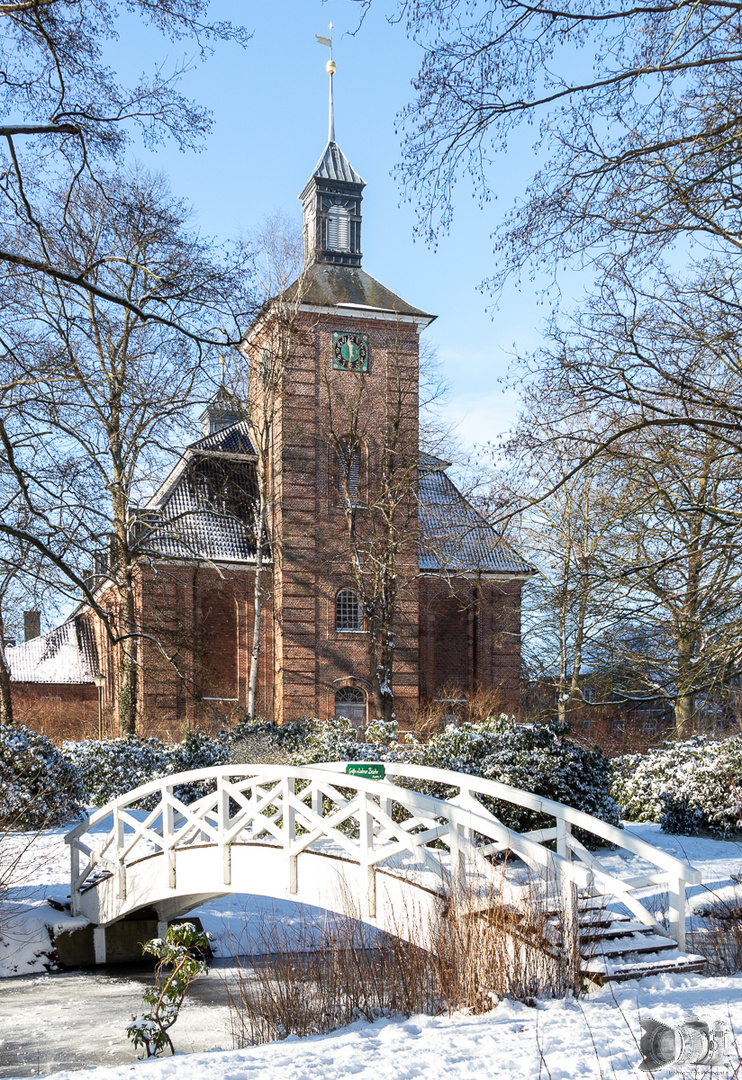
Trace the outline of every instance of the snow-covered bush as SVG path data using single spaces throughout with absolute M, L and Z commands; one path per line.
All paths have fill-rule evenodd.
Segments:
M 304 720 L 279 725 L 273 721 L 255 720 L 247 717 L 226 734 L 226 739 L 230 749 L 229 760 L 234 763 L 258 762 L 263 763 L 279 763 L 291 760 L 290 755 L 298 750 L 306 736 L 307 726 Z
M 565 730 L 554 724 L 520 725 L 505 715 L 473 724 L 451 725 L 425 743 L 408 743 L 404 756 L 408 760 L 419 764 L 461 772 L 490 779 L 543 796 L 576 808 L 613 824 L 619 821 L 618 807 L 610 794 L 610 762 L 599 751 L 584 748 L 569 741 Z M 488 800 L 492 811 L 509 827 L 522 831 L 554 825 L 553 819 L 507 802 Z
M 683 776 L 693 772 L 697 763 L 708 752 L 709 742 L 703 738 L 696 738 L 680 743 L 666 743 L 660 748 L 651 749 L 645 754 L 624 755 L 613 760 L 612 765 L 613 776 L 611 786 L 611 793 L 621 808 L 622 815 L 628 820 L 642 822 L 657 822 L 662 814 L 663 804 L 663 793 L 679 789 Z
M 659 821 L 663 831 L 691 835 L 700 831 L 706 831 L 722 836 L 742 830 L 742 735 L 719 742 L 700 737 L 681 743 L 669 743 L 644 755 L 630 755 L 614 762 L 613 794 L 627 819 L 642 821 Z
M 378 746 L 371 747 L 359 742 L 355 731 L 347 718 L 337 718 L 331 717 L 326 723 L 313 718 L 304 719 L 305 734 L 300 746 L 292 754 L 292 761 L 297 764 L 309 764 L 326 761 L 364 759 L 370 757 L 375 760 L 380 756 Z
M 225 732 L 215 739 L 198 730 L 189 730 L 181 742 L 164 746 L 164 754 L 166 765 L 166 775 L 198 769 L 209 768 L 227 763 L 230 759 L 230 745 Z M 176 787 L 174 791 L 175 796 L 183 802 L 189 803 L 194 801 L 215 788 L 213 783 L 201 781 Z
M 85 793 L 76 769 L 45 736 L 19 725 L 0 725 L 0 827 L 34 829 L 62 824 L 80 813 L 85 799 Z
M 114 798 L 172 771 L 169 765 L 169 757 L 161 741 L 155 738 L 141 739 L 133 735 L 120 738 L 81 742 L 63 742 L 62 753 L 78 771 L 88 803 L 101 807 Z

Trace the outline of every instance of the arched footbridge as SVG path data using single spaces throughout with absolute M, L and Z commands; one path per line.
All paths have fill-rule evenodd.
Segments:
M 471 914 L 484 915 L 493 895 L 515 906 L 536 893 L 554 909 L 558 933 L 575 926 L 584 967 L 606 978 L 628 978 L 651 971 L 699 969 L 700 958 L 684 956 L 686 888 L 701 881 L 699 870 L 644 841 L 583 812 L 502 783 L 435 768 L 392 763 L 374 765 L 339 762 L 300 767 L 260 764 L 228 765 L 169 776 L 143 785 L 97 810 L 65 837 L 71 850 L 71 898 L 73 914 L 87 917 L 100 930 L 143 909 L 155 909 L 162 924 L 215 898 L 234 892 L 284 899 L 348 913 L 386 932 L 418 941 L 420 922 L 439 913 L 454 889 L 465 898 Z M 520 833 L 506 827 L 485 804 L 494 801 L 544 814 L 549 827 Z M 179 788 L 195 783 L 205 785 L 210 792 L 188 805 L 176 796 Z M 666 894 L 664 922 L 645 897 Z M 606 846 L 588 849 L 575 834 L 576 829 Z M 419 788 L 448 795 L 420 793 Z

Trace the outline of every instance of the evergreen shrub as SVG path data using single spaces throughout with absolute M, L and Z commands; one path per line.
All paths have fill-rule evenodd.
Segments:
M 612 793 L 627 820 L 659 822 L 664 832 L 688 835 L 704 832 L 719 836 L 727 836 L 742 831 L 742 735 L 723 741 L 715 741 L 700 736 L 682 743 L 667 743 L 642 755 L 628 755 L 615 760 L 613 767 Z
M 60 825 L 81 813 L 85 795 L 77 770 L 47 737 L 21 725 L 0 725 L 0 828 L 36 829 Z
M 62 752 L 79 774 L 87 802 L 94 806 L 102 806 L 111 800 L 139 786 L 170 772 L 168 755 L 162 742 L 156 738 L 139 739 L 135 734 L 120 738 L 62 743 Z

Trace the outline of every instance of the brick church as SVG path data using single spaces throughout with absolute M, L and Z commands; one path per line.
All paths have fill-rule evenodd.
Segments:
M 446 472 L 447 463 L 419 450 L 419 337 L 435 317 L 402 299 L 362 268 L 362 180 L 336 142 L 331 121 L 329 141 L 300 196 L 304 223 L 304 269 L 296 281 L 266 306 L 244 336 L 241 352 L 244 394 L 223 387 L 202 416 L 203 436 L 189 447 L 145 507 L 137 513 L 133 535 L 139 558 L 136 581 L 139 730 L 172 733 L 247 706 L 256 609 L 260 618 L 255 713 L 282 721 L 303 716 L 346 715 L 358 725 L 377 714 L 381 695 L 393 696 L 393 711 L 404 725 L 425 702 L 469 695 L 479 687 L 491 691 L 503 709 L 517 710 L 520 691 L 520 594 L 533 568 L 511 549 L 464 498 Z M 114 715 L 120 655 L 107 639 L 94 613 L 83 604 L 64 625 L 7 650 L 15 699 L 29 709 L 35 700 L 81 701 L 95 696 L 94 675 L 104 676 L 103 706 Z M 110 568 L 99 556 L 90 577 L 97 595 L 114 605 Z M 263 535 L 256 510 L 262 483 L 268 499 Z M 272 364 L 278 374 L 268 403 L 265 372 Z M 270 422 L 270 436 L 261 455 L 258 434 Z M 260 557 L 261 586 L 256 607 L 255 578 Z

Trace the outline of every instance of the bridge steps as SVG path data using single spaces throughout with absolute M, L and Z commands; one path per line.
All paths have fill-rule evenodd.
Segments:
M 581 969 L 585 976 L 599 984 L 641 978 L 662 973 L 703 973 L 706 962 L 702 956 L 681 951 L 673 938 L 662 936 L 650 927 L 628 916 L 603 907 L 585 906 L 580 909 L 579 933 Z M 560 917 L 555 913 L 552 917 L 553 932 L 558 936 L 561 930 Z

